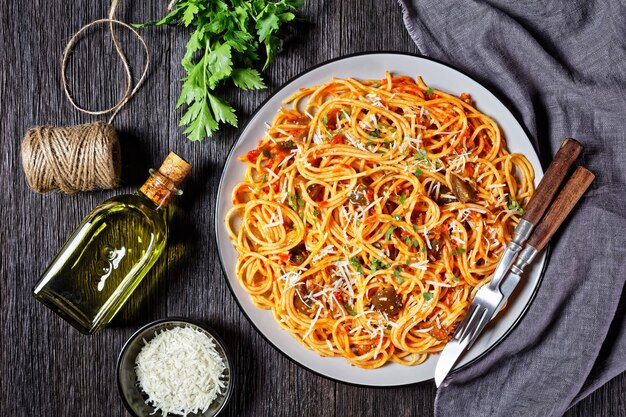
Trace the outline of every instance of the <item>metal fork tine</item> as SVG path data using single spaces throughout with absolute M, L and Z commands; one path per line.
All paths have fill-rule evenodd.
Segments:
M 455 333 L 454 338 L 460 341 L 464 339 L 471 327 L 473 327 L 473 323 L 476 312 L 479 306 L 475 304 L 472 304 L 469 311 L 459 326 L 459 327 Z
M 478 323 L 468 337 L 469 337 L 469 341 L 468 345 L 466 349 L 469 349 L 477 339 L 482 332 L 482 331 L 490 321 L 491 317 L 488 313 L 488 309 L 484 308 L 482 311 L 482 314 Z

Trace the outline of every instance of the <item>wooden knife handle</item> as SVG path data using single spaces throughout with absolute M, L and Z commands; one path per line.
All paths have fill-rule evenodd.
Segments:
M 562 182 L 570 167 L 580 154 L 583 146 L 575 139 L 567 138 L 562 143 L 558 151 L 539 184 L 533 196 L 524 211 L 523 219 L 537 226 L 537 224 L 544 214 Z
M 528 241 L 528 245 L 532 246 L 539 251 L 543 249 L 585 192 L 596 176 L 590 171 L 583 167 L 578 167 L 559 194 L 546 215 L 537 226 Z

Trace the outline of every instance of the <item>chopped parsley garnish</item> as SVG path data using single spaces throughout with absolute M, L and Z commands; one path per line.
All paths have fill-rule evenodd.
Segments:
M 400 204 L 402 205 L 406 202 L 407 196 L 404 194 L 403 193 L 400 197 Z
M 415 156 L 417 160 L 421 162 L 426 164 L 430 164 L 430 162 L 427 155 L 427 151 L 425 149 L 421 148 L 416 152 Z
M 274 158 L 274 156 L 269 150 L 265 149 L 262 152 L 263 156 L 267 158 L 272 159 Z
M 421 167 L 416 167 L 414 174 L 419 177 L 419 176 L 423 175 L 423 171 L 419 168 Z
M 313 212 L 313 216 L 317 216 L 316 217 L 321 214 L 320 210 L 314 210 Z
M 289 195 L 288 198 L 288 205 L 295 211 L 297 211 L 297 196 L 295 195 Z
M 459 282 L 460 280 L 458 277 L 454 276 L 450 278 L 452 279 L 452 280 L 456 282 Z
M 296 147 L 293 141 L 291 140 L 289 140 L 282 143 L 282 146 L 287 149 L 295 149 Z
M 394 271 L 394 275 L 398 284 L 402 284 L 404 282 L 404 278 L 399 275 L 403 272 L 403 268 L 401 267 L 397 267 Z
M 507 206 L 509 210 L 516 210 L 520 215 L 524 213 L 524 212 L 523 208 L 519 205 L 518 201 L 514 200 L 511 199 L 510 196 L 507 196 Z
M 353 316 L 356 316 L 357 314 L 355 311 L 351 310 L 351 309 L 348 303 L 347 302 L 343 304 L 349 314 Z
M 385 242 L 389 242 L 392 234 L 393 232 L 396 228 L 396 226 L 390 226 L 388 230 L 386 231 L 385 236 Z
M 433 297 L 433 294 L 428 292 L 427 293 L 423 293 L 423 297 L 426 301 L 430 301 Z
M 456 249 L 455 252 L 457 254 L 461 254 L 466 253 L 466 249 L 464 248 L 458 248 L 460 249 Z
M 409 246 L 413 245 L 412 244 L 411 238 L 410 237 L 406 237 L 405 239 L 405 243 Z
M 380 84 L 378 83 L 374 83 L 373 82 L 372 87 L 377 88 L 381 87 L 380 86 Z
M 423 246 L 421 247 L 419 252 L 421 253 L 425 253 L 426 251 L 426 246 Z
M 264 176 L 263 174 L 262 180 L 262 184 L 266 184 L 268 181 L 268 177 L 266 173 Z
M 425 92 L 427 96 L 431 96 L 433 95 L 433 91 L 432 88 L 429 87 L 426 91 L 427 92 Z
M 402 217 L 401 216 L 396 214 L 397 215 L 393 215 L 393 219 L 396 221 L 401 221 L 402 219 Z
M 382 261 L 376 258 L 373 258 L 369 266 L 369 267 L 372 272 L 376 272 L 378 270 L 383 268 Z
M 322 119 L 322 123 L 325 125 L 327 125 L 328 121 L 328 119 L 325 115 Z
M 405 263 L 408 267 L 409 265 L 410 267 L 411 261 L 407 259 Z
M 353 256 L 349 261 L 352 266 L 356 268 L 359 273 L 363 274 L 363 272 L 364 272 L 360 262 L 357 256 Z

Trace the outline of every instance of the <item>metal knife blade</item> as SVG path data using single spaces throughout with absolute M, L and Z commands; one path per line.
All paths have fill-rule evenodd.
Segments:
M 456 339 L 452 339 L 443 350 L 440 355 L 435 372 L 435 382 L 438 387 L 452 369 L 465 350 L 469 349 L 474 342 L 480 335 L 488 323 L 495 318 L 504 304 L 509 298 L 519 283 L 521 279 L 522 268 L 513 267 L 513 270 L 508 273 L 502 282 L 499 289 L 502 297 L 499 301 L 490 319 L 484 321 L 478 326 L 474 332 L 476 337 L 465 338 L 460 342 Z M 536 251 L 532 248 L 522 255 L 522 259 L 518 259 L 518 264 L 525 264 L 534 257 Z
M 460 356 L 465 350 L 467 346 L 467 340 L 460 342 L 457 340 L 453 340 L 448 342 L 440 355 L 435 372 L 435 383 L 438 388 L 445 378 L 454 366 Z

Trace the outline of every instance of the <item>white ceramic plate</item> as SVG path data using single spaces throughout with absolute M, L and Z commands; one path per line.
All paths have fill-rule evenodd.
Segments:
M 470 93 L 479 110 L 495 119 L 504 133 L 509 151 L 524 154 L 532 164 L 535 170 L 537 184 L 543 173 L 538 157 L 525 131 L 510 111 L 494 94 L 466 75 L 444 64 L 418 56 L 393 53 L 371 53 L 351 56 L 335 60 L 316 67 L 300 75 L 283 86 L 263 103 L 242 131 L 240 136 L 230 151 L 224 167 L 218 192 L 216 208 L 216 234 L 220 257 L 231 291 L 244 313 L 256 329 L 276 348 L 290 359 L 316 373 L 335 380 L 358 385 L 383 387 L 406 385 L 433 379 L 438 355 L 434 355 L 422 364 L 411 367 L 390 363 L 378 369 L 368 370 L 353 366 L 345 359 L 340 357 L 330 358 L 322 357 L 300 344 L 286 331 L 281 329 L 275 321 L 271 312 L 255 307 L 237 279 L 235 269 L 237 253 L 228 237 L 224 221 L 226 213 L 232 206 L 232 190 L 243 177 L 245 165 L 236 158 L 255 148 L 266 130 L 264 123 L 271 123 L 279 108 L 281 102 L 299 89 L 324 83 L 332 78 L 383 79 L 386 71 L 416 77 L 420 74 L 429 86 L 458 95 L 463 92 Z M 525 279 L 513 295 L 506 310 L 486 331 L 458 363 L 457 368 L 464 366 L 487 352 L 510 332 L 524 313 L 532 300 L 536 289 L 540 281 L 546 254 L 541 254 L 527 271 Z

